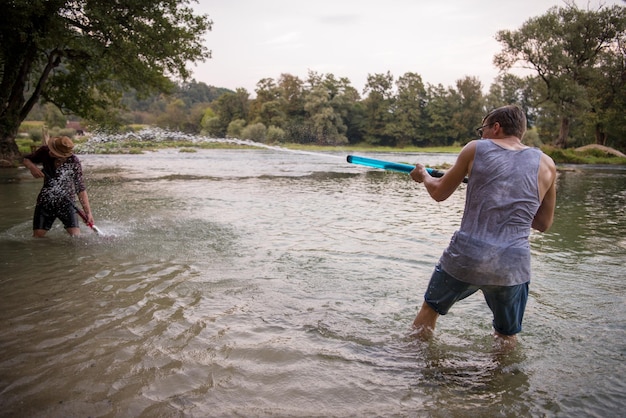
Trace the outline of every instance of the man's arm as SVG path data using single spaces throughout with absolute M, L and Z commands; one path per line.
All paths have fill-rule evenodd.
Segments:
M 446 172 L 444 176 L 438 178 L 430 176 L 423 165 L 417 163 L 416 167 L 410 174 L 413 180 L 419 183 L 423 183 L 430 195 L 434 200 L 439 202 L 447 199 L 458 187 L 462 182 L 466 175 L 470 173 L 475 153 L 476 145 L 475 141 L 471 141 L 460 152 L 454 165 Z
M 550 228 L 553 222 L 556 203 L 556 166 L 551 158 L 544 154 L 541 159 L 539 172 L 538 176 L 539 192 L 541 200 L 541 204 L 532 222 L 532 228 L 544 232 Z

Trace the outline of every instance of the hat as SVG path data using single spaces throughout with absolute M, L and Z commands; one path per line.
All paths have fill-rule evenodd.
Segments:
M 74 145 L 70 138 L 66 136 L 61 136 L 55 137 L 49 139 L 47 144 L 51 152 L 57 157 L 66 158 L 71 156 L 73 152 Z

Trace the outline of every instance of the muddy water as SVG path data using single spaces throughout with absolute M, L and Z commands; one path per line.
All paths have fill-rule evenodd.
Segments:
M 23 170 L 2 170 L 0 183 L 0 416 L 40 417 L 219 416 L 615 416 L 625 409 L 626 287 L 626 170 L 600 167 L 564 171 L 560 174 L 557 219 L 550 233 L 531 235 L 534 277 L 520 344 L 512 353 L 501 353 L 492 343 L 489 311 L 478 294 L 459 304 L 439 324 L 436 337 L 428 344 L 410 338 L 410 327 L 435 262 L 461 220 L 464 186 L 446 202 L 436 204 L 408 176 L 349 165 L 342 154 L 307 155 L 269 150 L 206 150 L 190 153 L 168 150 L 142 155 L 81 155 L 97 225 L 108 236 L 98 237 L 85 228 L 79 240 L 67 237 L 58 222 L 45 240 L 31 239 L 31 216 L 40 183 Z M 453 162 L 452 155 L 369 154 L 373 157 L 402 162 Z

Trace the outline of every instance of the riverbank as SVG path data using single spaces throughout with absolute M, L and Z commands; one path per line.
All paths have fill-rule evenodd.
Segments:
M 139 154 L 166 148 L 177 148 L 182 152 L 192 152 L 196 149 L 214 149 L 252 147 L 263 146 L 313 152 L 338 152 L 353 153 L 357 152 L 402 153 L 443 153 L 458 154 L 461 150 L 462 146 L 430 147 L 418 147 L 410 146 L 401 148 L 374 146 L 367 144 L 353 144 L 345 146 L 329 146 L 292 143 L 271 144 L 262 144 L 244 140 L 207 138 L 179 133 L 149 130 L 148 134 L 135 133 L 119 135 L 79 137 L 74 140 L 77 154 Z M 611 148 L 590 145 L 575 149 L 559 149 L 549 145 L 541 147 L 542 151 L 548 155 L 558 164 L 626 165 L 626 157 L 620 152 Z M 36 144 L 29 140 L 18 140 L 18 146 L 23 154 L 29 153 Z

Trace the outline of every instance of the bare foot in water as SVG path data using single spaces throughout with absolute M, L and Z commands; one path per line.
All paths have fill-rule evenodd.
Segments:
M 415 336 L 422 340 L 428 340 L 432 338 L 434 334 L 435 325 L 438 318 L 439 314 L 425 302 L 424 302 L 413 323 L 413 332 L 411 332 L 411 336 Z
M 502 353 L 506 353 L 512 351 L 516 347 L 517 343 L 517 335 L 505 335 L 494 331 L 494 348 L 498 351 Z
M 432 339 L 434 335 L 434 329 L 423 325 L 419 326 L 415 326 L 414 324 L 411 331 L 409 335 L 411 338 L 415 338 L 424 341 L 428 341 Z

